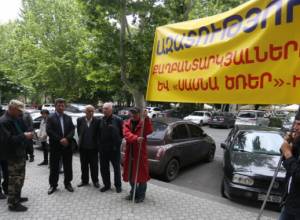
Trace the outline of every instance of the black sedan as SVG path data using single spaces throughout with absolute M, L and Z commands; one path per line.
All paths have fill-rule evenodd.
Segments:
M 237 126 L 232 129 L 225 142 L 220 145 L 224 150 L 224 161 L 223 165 L 224 173 L 224 177 L 221 189 L 222 196 L 232 199 L 235 198 L 243 198 L 255 201 L 263 201 L 280 158 L 280 147 L 283 142 L 283 134 L 278 130 L 265 127 L 249 126 Z M 281 202 L 284 189 L 285 168 L 281 167 L 278 174 L 270 196 L 267 202 L 278 204 Z
M 150 169 L 150 174 L 163 177 L 164 180 L 171 181 L 175 179 L 179 172 L 180 168 L 200 161 L 204 161 L 208 162 L 213 161 L 216 147 L 215 145 L 215 141 L 202 130 L 202 128 L 192 122 L 171 118 L 156 118 L 152 120 L 154 132 L 147 137 L 147 144 L 148 158 Z M 124 158 L 125 142 L 123 142 L 122 153 L 122 161 Z

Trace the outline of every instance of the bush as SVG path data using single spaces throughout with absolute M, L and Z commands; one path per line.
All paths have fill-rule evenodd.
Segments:
M 270 118 L 269 127 L 277 127 L 281 128 L 283 124 L 283 122 L 280 118 L 274 117 L 272 117 Z

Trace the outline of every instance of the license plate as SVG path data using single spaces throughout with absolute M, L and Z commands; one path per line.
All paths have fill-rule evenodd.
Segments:
M 267 202 L 280 203 L 281 203 L 282 199 L 282 198 L 283 197 L 279 196 L 270 195 L 267 200 Z M 258 200 L 260 201 L 264 201 L 266 197 L 266 195 L 264 194 L 258 194 Z
M 213 121 L 217 121 L 218 120 L 214 118 Z

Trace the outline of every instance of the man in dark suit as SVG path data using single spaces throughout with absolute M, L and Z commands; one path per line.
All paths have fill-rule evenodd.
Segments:
M 55 113 L 51 114 L 48 119 L 46 127 L 46 131 L 49 137 L 50 155 L 50 172 L 49 181 L 50 187 L 48 191 L 49 195 L 53 193 L 57 190 L 59 175 L 59 163 L 61 158 L 62 158 L 64 173 L 64 184 L 66 189 L 70 192 L 74 192 L 71 182 L 73 177 L 72 166 L 72 156 L 73 152 L 72 149 L 72 145 L 75 127 L 70 116 L 64 114 L 65 104 L 65 100 L 60 98 L 55 101 Z
M 112 114 L 113 110 L 113 103 L 104 103 L 103 108 L 103 112 L 104 116 L 99 124 L 99 141 L 100 163 L 100 169 L 102 178 L 104 185 L 99 191 L 104 192 L 109 191 L 111 187 L 110 174 L 110 162 L 112 163 L 114 171 L 114 184 L 116 188 L 116 192 L 119 193 L 122 191 L 121 184 L 120 158 L 121 153 L 120 148 L 123 136 L 123 132 L 122 129 L 123 123 L 122 119 L 117 116 Z
M 89 184 L 89 168 L 91 173 L 91 178 L 95 187 L 98 188 L 100 187 L 99 183 L 98 174 L 98 160 L 97 137 L 97 131 L 99 123 L 97 119 L 93 116 L 95 109 L 92 105 L 88 105 L 85 110 L 86 116 L 77 119 L 77 131 L 79 139 L 79 147 L 81 167 L 81 173 L 82 171 L 81 180 L 82 180 L 78 187 L 81 187 Z

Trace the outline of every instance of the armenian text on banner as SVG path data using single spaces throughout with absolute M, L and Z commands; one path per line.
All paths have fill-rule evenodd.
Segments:
M 150 101 L 183 102 L 209 103 L 262 104 L 300 103 L 300 0 L 250 0 L 243 5 L 221 14 L 205 18 L 158 27 L 156 30 L 151 62 L 146 99 Z

